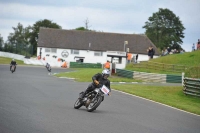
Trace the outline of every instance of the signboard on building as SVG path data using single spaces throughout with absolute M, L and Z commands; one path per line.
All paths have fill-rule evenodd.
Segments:
M 122 56 L 126 56 L 126 52 L 116 51 L 107 51 L 107 55 L 111 55 Z
M 64 51 L 62 51 L 61 55 L 63 58 L 67 58 L 69 54 L 65 49 Z

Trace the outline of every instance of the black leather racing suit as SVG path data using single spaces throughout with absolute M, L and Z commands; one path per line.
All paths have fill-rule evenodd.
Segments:
M 111 91 L 110 84 L 110 80 L 106 79 L 104 79 L 102 74 L 98 73 L 99 74 L 95 74 L 92 78 L 93 82 L 89 85 L 82 95 L 81 97 L 82 99 L 85 95 L 86 94 L 89 92 L 93 91 L 94 89 L 100 87 L 104 85 Z M 99 83 L 99 85 L 96 85 L 94 82 L 94 80 L 97 80 Z
M 11 61 L 10 66 L 10 72 L 11 70 L 12 65 L 14 65 L 15 67 L 14 72 L 16 70 L 16 61 Z

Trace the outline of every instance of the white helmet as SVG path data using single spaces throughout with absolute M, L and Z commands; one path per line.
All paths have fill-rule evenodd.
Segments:
M 109 78 L 110 72 L 108 69 L 104 69 L 102 72 L 103 79 L 104 77 L 106 80 L 108 76 Z
M 11 60 L 14 61 L 14 59 Z

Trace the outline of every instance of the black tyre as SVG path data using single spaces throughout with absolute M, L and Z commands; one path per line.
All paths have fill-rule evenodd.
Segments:
M 14 69 L 12 65 L 11 71 L 13 74 L 14 70 Z
M 79 109 L 83 104 L 82 100 L 81 102 L 80 99 L 77 99 L 77 100 L 74 105 L 74 106 L 75 109 Z
M 99 106 L 102 101 L 102 97 L 100 95 L 99 97 L 92 101 L 89 105 L 87 109 L 88 112 L 92 112 L 93 111 Z

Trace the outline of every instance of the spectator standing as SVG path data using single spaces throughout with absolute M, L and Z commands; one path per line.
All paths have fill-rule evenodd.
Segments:
M 151 58 L 152 60 L 155 53 L 155 51 L 151 45 Z
M 195 51 L 195 46 L 193 42 L 192 51 Z
M 128 53 L 127 56 L 128 64 L 129 64 L 132 58 L 132 54 L 130 53 Z
M 197 50 L 200 50 L 200 39 L 198 39 L 197 46 Z
M 137 62 L 138 59 L 138 53 L 136 56 L 136 64 L 138 61 Z
M 106 69 L 110 70 L 110 61 L 106 60 L 108 61 L 104 64 L 104 69 Z
M 148 56 L 150 61 L 151 57 L 151 48 L 150 46 L 147 50 Z

